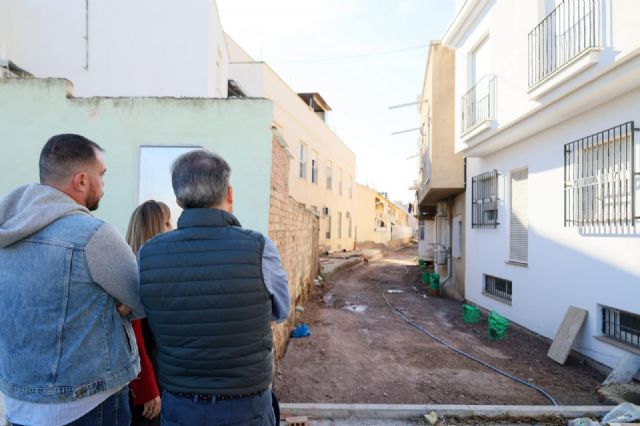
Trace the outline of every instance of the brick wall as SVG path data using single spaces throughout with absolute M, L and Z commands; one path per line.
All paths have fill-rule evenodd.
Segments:
M 288 183 L 290 167 L 290 162 L 288 152 L 280 145 L 275 136 L 272 141 L 272 160 L 271 183 L 272 189 L 281 194 L 289 195 L 289 185 Z
M 276 351 L 276 358 L 280 358 L 284 354 L 290 333 L 294 326 L 296 315 L 295 307 L 303 305 L 308 298 L 313 285 L 313 281 L 319 271 L 319 222 L 317 217 L 303 206 L 288 195 L 289 156 L 284 148 L 273 138 L 272 188 L 270 202 L 269 225 L 269 236 L 274 242 L 280 253 L 284 268 L 287 274 L 291 300 L 291 310 L 288 320 L 276 327 L 274 331 L 274 340 Z

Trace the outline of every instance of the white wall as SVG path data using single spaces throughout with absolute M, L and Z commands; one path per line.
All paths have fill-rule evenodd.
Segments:
M 466 222 L 466 298 L 489 309 L 495 309 L 510 319 L 542 335 L 553 339 L 567 309 L 571 304 L 589 311 L 586 323 L 575 346 L 579 351 L 611 367 L 624 352 L 610 344 L 594 339 L 600 333 L 600 304 L 640 314 L 640 263 L 637 258 L 640 251 L 640 230 L 614 236 L 600 233 L 586 233 L 575 227 L 564 227 L 564 169 L 563 144 L 631 120 L 640 121 L 640 88 L 623 97 L 539 134 L 523 142 L 489 156 L 468 160 L 468 178 L 496 168 L 508 181 L 509 171 L 526 166 L 529 170 L 528 199 L 529 241 L 528 245 L 529 259 L 528 267 L 507 264 L 509 244 L 509 189 L 507 184 L 500 204 L 497 229 L 472 229 L 470 220 Z M 512 306 L 482 295 L 484 273 L 513 281 Z M 467 191 L 467 205 L 471 207 L 471 191 Z
M 634 0 L 600 0 L 600 11 L 599 31 L 602 49 L 595 50 L 593 54 L 597 61 L 591 66 L 586 65 L 586 58 L 575 62 L 564 71 L 556 73 L 537 89 L 530 88 L 528 80 L 528 34 L 540 21 L 540 2 L 536 0 L 515 1 L 507 0 L 491 0 L 487 1 L 469 0 L 464 7 L 470 7 L 474 4 L 486 3 L 480 14 L 466 31 L 444 40 L 444 44 L 456 49 L 455 113 L 456 149 L 457 153 L 467 148 L 478 138 L 460 138 L 461 104 L 460 99 L 470 88 L 468 73 L 470 54 L 482 40 L 488 37 L 487 47 L 489 52 L 490 72 L 496 76 L 497 97 L 496 108 L 497 114 L 495 126 L 498 130 L 507 126 L 543 104 L 548 104 L 572 92 L 611 64 L 622 59 L 640 46 L 640 33 L 635 22 L 638 11 L 638 3 Z M 554 88 L 545 94 L 546 88 Z
M 0 54 L 38 77 L 62 77 L 73 81 L 75 96 L 157 96 L 192 97 L 227 97 L 227 67 L 228 57 L 216 6 L 214 0 L 197 0 L 185 3 L 168 0 L 142 0 L 131 2 L 125 0 L 89 1 L 88 12 L 84 1 L 66 0 L 51 2 L 44 0 L 25 0 L 18 2 L 11 0 L 0 11 L 0 50 Z
M 251 57 L 231 39 L 227 37 L 230 55 L 229 78 L 237 81 L 249 97 L 266 97 L 274 102 L 273 124 L 277 127 L 293 157 L 290 163 L 289 186 L 290 196 L 309 207 L 314 206 L 321 212 L 323 207 L 329 207 L 331 214 L 331 239 L 326 239 L 327 218 L 323 216 L 320 222 L 320 243 L 327 251 L 351 250 L 354 242 L 354 232 L 349 238 L 346 217 L 347 211 L 354 218 L 356 213 L 355 192 L 356 160 L 353 152 L 329 127 L 320 117 L 311 110 L 292 88 L 287 85 L 266 63 L 251 61 Z M 307 173 L 305 178 L 299 177 L 300 143 L 307 145 Z M 318 153 L 318 183 L 311 183 L 311 162 L 313 150 Z M 332 164 L 332 189 L 326 188 L 326 166 Z M 338 212 L 342 213 L 342 238 L 337 238 Z M 339 193 L 340 168 L 343 172 L 343 192 Z M 351 185 L 353 197 L 349 197 L 349 185 Z

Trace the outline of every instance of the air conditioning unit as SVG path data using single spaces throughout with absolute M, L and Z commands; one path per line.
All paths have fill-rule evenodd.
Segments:
M 332 213 L 331 212 L 329 207 L 323 207 L 322 212 L 322 213 L 324 216 L 328 216 Z
M 447 249 L 443 247 L 439 246 L 436 250 L 435 257 L 435 262 L 439 265 L 443 265 L 447 264 Z
M 437 202 L 437 216 L 443 217 L 447 217 L 448 215 L 448 208 L 447 203 L 443 202 L 439 202 L 438 204 Z

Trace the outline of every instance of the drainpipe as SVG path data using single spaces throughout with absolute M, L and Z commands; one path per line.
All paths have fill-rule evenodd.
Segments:
M 452 277 L 453 269 L 452 253 L 453 237 L 453 202 L 454 198 L 452 195 L 449 199 L 448 207 L 449 235 L 449 245 L 447 253 L 447 276 L 441 283 L 441 288 L 443 288 L 449 281 Z

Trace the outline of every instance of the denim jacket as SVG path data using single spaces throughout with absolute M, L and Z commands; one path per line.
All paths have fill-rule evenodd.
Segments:
M 120 302 L 138 307 L 139 297 L 126 291 L 108 291 L 94 276 L 93 271 L 99 271 L 89 258 L 88 247 L 96 236 L 114 231 L 100 220 L 92 216 L 83 208 L 79 207 L 70 199 L 50 187 L 31 189 L 44 198 L 55 198 L 60 203 L 70 203 L 60 218 L 50 217 L 46 226 L 8 245 L 3 245 L 2 231 L 11 227 L 11 219 L 2 217 L 3 209 L 7 212 L 6 199 L 0 205 L 0 390 L 9 397 L 25 401 L 43 403 L 60 403 L 73 401 L 100 392 L 122 387 L 136 377 L 140 368 L 135 338 L 129 319 L 123 317 L 116 311 L 116 304 Z M 129 248 L 130 257 L 121 257 L 111 261 L 135 269 L 135 259 Z M 123 240 L 123 246 L 100 254 L 105 258 L 113 257 L 127 248 Z M 38 201 L 21 209 L 13 209 L 20 213 L 26 211 Z M 42 219 L 37 217 L 29 223 Z

